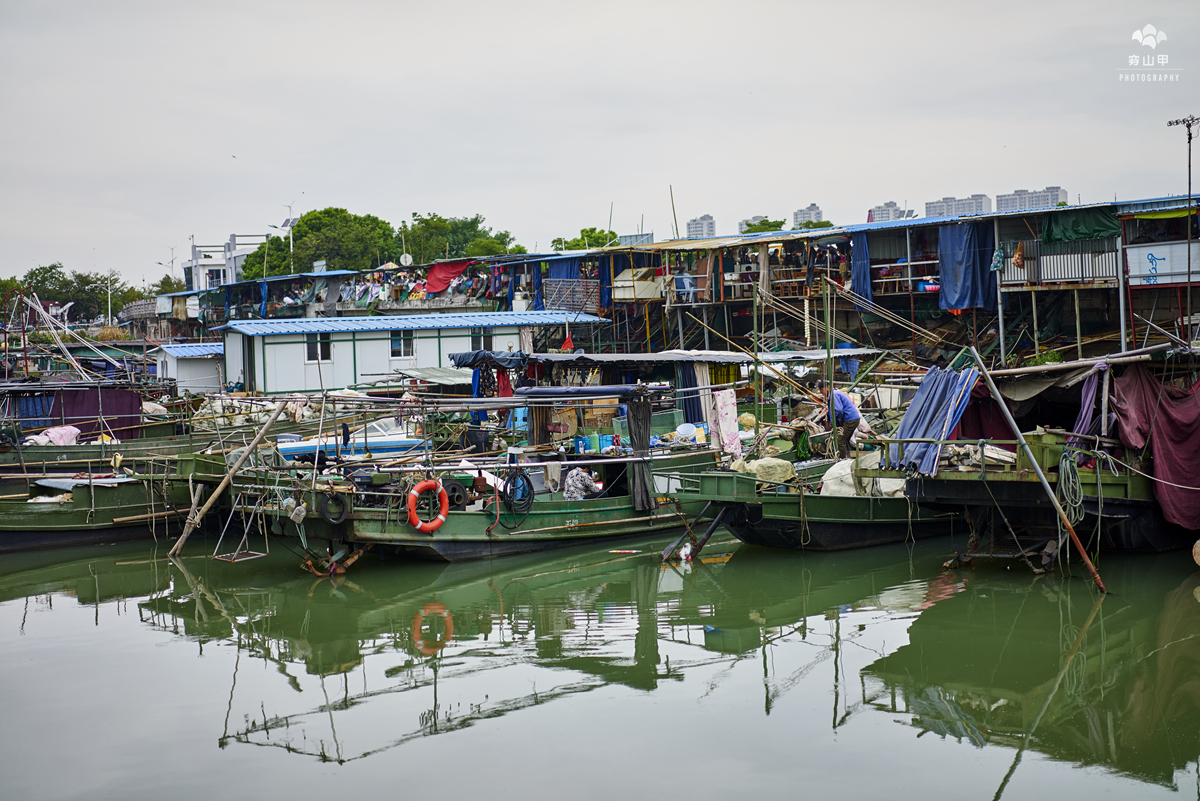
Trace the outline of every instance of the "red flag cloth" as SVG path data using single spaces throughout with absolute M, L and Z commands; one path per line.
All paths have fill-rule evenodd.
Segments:
M 1149 442 L 1152 457 L 1155 494 L 1167 520 L 1190 530 L 1200 529 L 1200 489 L 1186 489 L 1200 486 L 1196 457 L 1200 447 L 1200 382 L 1187 390 L 1160 382 L 1142 363 L 1128 366 L 1114 382 L 1113 408 L 1118 417 L 1120 439 L 1126 447 L 1139 451 Z
M 561 349 L 568 351 L 573 350 L 574 346 L 570 333 L 569 332 L 566 338 L 562 344 Z
M 430 294 L 438 293 L 446 289 L 454 278 L 458 277 L 473 261 L 471 258 L 459 260 L 437 263 L 429 270 L 426 282 L 426 292 Z

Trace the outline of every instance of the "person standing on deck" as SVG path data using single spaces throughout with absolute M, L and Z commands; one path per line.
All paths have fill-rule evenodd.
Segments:
M 827 402 L 832 405 L 836 424 L 838 428 L 837 439 L 838 458 L 848 458 L 850 449 L 850 441 L 859 425 L 861 418 L 861 413 L 846 392 L 832 388 L 825 381 L 819 381 L 818 389 Z

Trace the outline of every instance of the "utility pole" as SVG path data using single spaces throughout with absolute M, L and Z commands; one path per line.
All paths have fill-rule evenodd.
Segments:
M 1192 326 L 1192 303 L 1191 288 L 1192 280 L 1191 257 L 1193 218 L 1191 172 L 1191 147 L 1193 136 L 1193 126 L 1200 124 L 1200 119 L 1193 114 L 1183 118 L 1167 122 L 1168 127 L 1183 125 L 1187 131 L 1187 163 L 1188 195 L 1185 222 L 1187 233 L 1187 311 L 1188 327 Z M 1189 342 L 1197 338 L 1194 328 L 1188 338 Z

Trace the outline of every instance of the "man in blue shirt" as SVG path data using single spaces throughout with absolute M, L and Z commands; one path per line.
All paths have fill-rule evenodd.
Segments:
M 861 414 L 849 396 L 841 390 L 833 389 L 825 382 L 821 381 L 818 385 L 818 389 L 827 402 L 832 405 L 835 421 L 838 428 L 837 440 L 838 458 L 848 458 L 850 449 L 850 441 L 860 422 Z

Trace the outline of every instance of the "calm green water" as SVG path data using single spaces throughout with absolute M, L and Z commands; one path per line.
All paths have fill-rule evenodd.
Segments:
M 1084 798 L 1200 797 L 1200 579 L 1188 554 L 1104 559 L 1101 568 L 1112 594 L 1100 603 L 1088 581 L 991 566 L 945 574 L 946 541 L 833 555 L 800 555 L 723 545 L 705 553 L 712 561 L 679 569 L 656 565 L 657 540 L 626 545 L 644 552 L 624 555 L 604 549 L 450 566 L 363 561 L 337 582 L 301 573 L 288 555 L 231 565 L 193 556 L 173 564 L 147 546 L 120 546 L 9 558 L 0 569 L 1 784 L 4 798 L 312 798 L 379 793 L 427 798 L 805 797 Z

